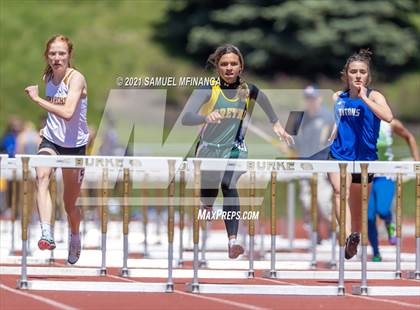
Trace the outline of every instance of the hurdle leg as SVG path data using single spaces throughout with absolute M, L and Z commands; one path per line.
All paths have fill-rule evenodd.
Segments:
M 28 241 L 28 221 L 29 217 L 28 210 L 29 212 L 28 200 L 29 170 L 29 157 L 22 157 L 22 170 L 23 190 L 22 213 L 22 218 L 21 222 L 22 226 L 22 252 L 21 271 L 21 275 L 20 279 L 17 283 L 18 288 L 23 289 L 28 289 L 27 268 L 27 259 L 28 251 L 27 253 L 28 247 L 27 245 Z
M 345 254 L 346 224 L 346 187 L 347 167 L 347 163 L 339 163 L 340 173 L 340 207 L 339 230 L 339 272 L 338 291 L 338 295 L 345 296 L 344 277 L 344 258 Z
M 249 220 L 249 249 L 248 253 L 249 259 L 249 267 L 248 272 L 247 274 L 248 278 L 254 278 L 255 276 L 254 265 L 254 252 L 255 230 L 255 220 Z M 250 213 L 254 213 L 255 211 L 255 195 L 256 179 L 256 175 L 255 171 L 251 171 L 250 174 Z
M 420 280 L 420 175 L 418 172 L 416 175 L 416 225 L 415 229 L 416 243 L 416 268 L 414 272 L 410 272 L 409 274 L 409 278 L 413 279 Z
M 199 237 L 199 226 L 198 215 L 200 203 L 200 161 L 196 160 L 194 162 L 194 202 L 193 215 L 192 213 L 193 219 L 193 280 L 191 286 L 191 293 L 199 293 L 198 271 L 199 265 L 198 257 L 199 251 L 198 247 Z
M 331 259 L 329 263 L 329 267 L 334 269 L 337 267 L 336 256 L 336 250 L 337 236 L 336 229 L 337 231 L 336 212 L 336 208 L 334 196 L 332 196 L 332 203 L 331 222 Z
M 102 253 L 101 264 L 100 275 L 104 277 L 107 273 L 106 264 L 106 254 L 107 238 L 106 240 L 107 233 L 108 211 L 108 170 L 104 167 L 102 177 L 102 203 L 101 208 L 102 206 L 101 215 L 101 255 Z
M 27 195 L 28 213 L 27 235 L 27 256 L 31 256 L 30 247 L 30 243 L 31 235 L 30 237 L 31 231 L 31 225 L 29 217 L 29 214 L 31 214 L 31 208 L 29 204 L 30 198 L 30 171 L 28 171 L 28 176 L 27 191 Z M 23 193 L 23 182 L 22 180 L 18 186 L 18 205 L 23 203 L 24 196 Z
M 270 192 L 271 196 L 270 211 L 270 231 L 271 237 L 270 260 L 270 269 L 268 275 L 266 272 L 263 277 L 273 278 L 277 278 L 276 265 L 275 267 L 276 261 L 276 233 L 277 235 L 276 226 L 276 186 L 277 172 L 272 170 L 271 175 L 271 186 Z
M 89 210 L 87 206 L 83 205 L 80 206 L 81 215 L 82 219 L 84 219 L 81 224 L 81 236 L 82 244 L 85 244 L 86 241 L 85 238 L 87 234 L 87 222 L 89 218 L 88 216 L 89 212 Z M 87 198 L 89 197 L 89 193 L 87 189 L 83 189 L 82 187 L 80 197 Z
M 201 231 L 202 231 L 201 238 L 201 257 L 199 262 L 199 266 L 202 267 L 206 267 L 207 265 L 206 254 L 207 234 L 209 228 L 209 224 L 207 220 L 205 219 L 204 219 L 200 221 Z
M 259 229 L 258 229 L 260 236 L 259 253 L 259 257 L 264 259 L 265 253 L 265 244 L 264 240 L 265 234 L 265 204 L 264 202 L 260 208 L 260 214 Z
M 361 163 L 361 206 L 362 236 L 362 241 L 361 239 L 362 246 L 361 269 L 361 286 L 353 286 L 353 294 L 362 295 L 368 295 L 367 274 L 367 257 L 368 235 L 367 237 L 368 229 L 367 225 L 368 219 L 368 163 Z
M 141 193 L 141 198 L 144 203 L 140 206 L 142 212 L 143 228 L 144 241 L 143 246 L 143 257 L 146 258 L 149 256 L 148 249 L 148 235 L 147 231 L 148 221 L 148 211 L 149 201 L 148 203 L 149 195 L 148 197 L 149 192 L 145 186 L 143 186 L 145 187 L 140 189 Z M 147 180 L 147 176 L 145 174 L 145 178 L 144 183 L 146 184 Z
M 402 277 L 401 266 L 401 235 L 402 213 L 402 176 L 399 172 L 397 175 L 396 190 L 397 194 L 396 199 L 396 235 L 397 239 L 396 250 L 396 268 L 395 275 L 396 279 L 401 279 Z
M 179 192 L 180 197 L 179 212 L 179 228 L 180 232 L 179 239 L 179 250 L 178 267 L 182 267 L 184 263 L 183 258 L 183 247 L 184 249 L 183 242 L 183 234 L 185 223 L 184 224 L 185 218 L 185 171 L 183 168 L 180 173 Z
M 169 185 L 168 196 L 169 200 L 168 207 L 168 275 L 166 287 L 166 292 L 173 292 L 174 290 L 173 277 L 172 272 L 173 274 L 173 251 L 174 229 L 174 211 L 175 213 L 174 207 L 175 185 L 175 160 L 169 160 Z
M 312 257 L 311 262 L 311 269 L 315 269 L 317 265 L 316 253 L 318 234 L 318 221 L 317 206 L 318 202 L 317 191 L 317 186 L 318 188 L 317 181 L 318 175 L 317 173 L 313 173 L 311 180 L 311 219 L 312 223 L 311 242 Z
M 60 238 L 55 241 L 60 242 L 64 242 L 66 234 L 65 232 L 66 232 L 65 226 L 69 224 L 66 222 L 68 221 L 64 220 L 64 214 L 66 214 L 63 201 L 63 191 L 62 174 L 60 182 L 55 182 L 57 186 L 57 193 L 58 198 L 57 205 L 57 210 L 59 214 L 58 218 L 60 219 L 60 224 L 58 232 L 59 232 L 57 237 Z M 57 181 L 57 174 L 60 175 L 61 171 L 62 170 L 58 170 L 56 176 L 56 181 Z M 95 193 L 96 195 L 96 190 Z
M 295 233 L 295 182 L 291 181 L 287 183 L 287 215 L 288 219 L 287 226 L 287 232 L 289 244 L 289 249 L 292 250 L 294 245 Z
M 51 231 L 53 239 L 54 239 L 54 231 L 56 216 L 56 211 L 57 191 L 57 186 L 55 174 L 55 170 L 54 168 L 51 174 L 50 185 L 49 183 L 50 188 L 50 192 L 52 205 L 51 224 Z M 49 264 L 54 263 L 55 259 L 54 258 L 54 250 L 51 250 L 50 253 Z
M 155 243 L 159 245 L 163 242 L 161 242 L 162 236 L 161 231 L 161 227 L 160 222 L 161 224 L 161 219 L 162 207 L 158 205 L 155 206 L 156 212 L 156 229 L 157 243 Z M 157 194 L 158 199 L 159 198 L 163 197 L 163 191 L 162 189 L 158 189 L 156 190 Z
M 130 182 L 129 169 L 124 167 L 123 174 L 123 266 L 121 272 L 121 277 L 128 277 L 128 243 L 129 221 L 129 204 L 128 202 L 130 186 Z
M 13 169 L 12 176 L 13 177 L 11 195 L 12 195 L 11 200 L 11 225 L 12 230 L 11 231 L 11 235 L 12 239 L 11 240 L 11 246 L 10 255 L 15 255 L 16 251 L 15 246 L 15 228 L 17 213 L 17 174 L 16 169 Z

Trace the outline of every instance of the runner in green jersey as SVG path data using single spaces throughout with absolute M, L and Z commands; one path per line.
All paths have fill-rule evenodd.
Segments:
M 246 82 L 241 77 L 244 67 L 244 59 L 238 48 L 230 44 L 226 44 L 217 48 L 215 52 L 209 56 L 208 62 L 216 69 L 220 79 L 220 84 L 211 85 L 195 91 L 187 104 L 182 121 L 183 125 L 201 125 L 200 139 L 196 151 L 196 157 L 213 158 L 247 158 L 247 150 L 244 140 L 247 124 L 256 102 L 261 106 L 272 125 L 273 131 L 288 144 L 294 144 L 293 139 L 281 125 L 266 95 L 254 85 Z M 234 171 L 206 171 L 201 173 L 201 204 L 207 210 L 211 210 L 218 193 L 220 185 L 223 193 L 223 210 L 232 214 L 239 214 L 240 209 L 238 192 L 236 186 L 238 179 L 243 172 Z M 225 218 L 225 224 L 229 241 L 228 248 L 230 258 L 236 258 L 244 252 L 243 247 L 236 241 L 239 221 L 238 217 Z

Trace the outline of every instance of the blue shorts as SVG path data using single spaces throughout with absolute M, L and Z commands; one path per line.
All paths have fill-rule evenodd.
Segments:
M 368 206 L 368 219 L 372 221 L 374 220 L 377 214 L 383 219 L 392 216 L 392 204 L 394 196 L 395 190 L 395 181 L 386 177 L 381 176 L 373 178 L 373 183 L 369 199 Z

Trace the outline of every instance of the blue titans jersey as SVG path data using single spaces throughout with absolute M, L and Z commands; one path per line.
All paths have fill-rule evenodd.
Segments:
M 337 134 L 336 138 L 331 146 L 330 151 L 333 157 L 339 160 L 378 160 L 376 144 L 379 134 L 380 120 L 371 110 L 363 100 L 359 98 L 350 98 L 348 90 L 340 94 L 335 105 L 335 115 L 337 127 Z M 369 95 L 371 90 L 367 90 Z

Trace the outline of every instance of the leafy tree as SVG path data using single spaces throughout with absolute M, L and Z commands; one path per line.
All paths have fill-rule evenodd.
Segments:
M 344 0 L 340 1 L 328 0 L 319 0 L 235 1 L 230 2 L 210 0 L 175 1 L 168 10 L 166 21 L 160 25 L 157 37 L 171 49 L 202 62 L 217 45 L 227 42 L 237 45 L 246 55 L 247 67 L 256 72 L 269 75 L 279 71 L 315 78 L 320 73 L 336 77 L 347 57 L 358 49 L 369 47 L 374 53 L 375 69 L 382 79 L 391 79 L 406 71 L 415 71 L 419 69 L 420 59 L 420 5 L 418 0 Z

